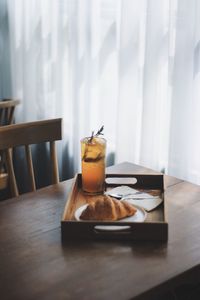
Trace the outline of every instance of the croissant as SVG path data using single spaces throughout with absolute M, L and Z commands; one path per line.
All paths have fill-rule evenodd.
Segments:
M 134 215 L 136 213 L 137 209 L 127 202 L 125 201 L 120 201 L 110 197 L 111 196 L 104 195 L 89 204 L 80 216 L 80 219 L 85 220 L 105 220 L 113 221 L 127 217 Z

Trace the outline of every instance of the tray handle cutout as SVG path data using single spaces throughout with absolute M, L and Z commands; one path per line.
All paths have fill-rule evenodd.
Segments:
M 133 177 L 130 178 L 126 177 L 107 177 L 105 180 L 105 182 L 107 186 L 112 185 L 110 186 L 119 185 L 135 185 L 137 182 L 137 178 Z
M 131 226 L 123 225 L 97 225 L 93 227 L 93 232 L 98 235 L 107 235 L 124 234 L 129 235 L 127 234 L 132 234 L 132 230 Z

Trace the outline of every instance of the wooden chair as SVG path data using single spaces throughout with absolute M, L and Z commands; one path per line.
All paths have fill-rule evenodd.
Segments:
M 20 100 L 16 99 L 1 99 L 0 102 L 0 126 L 3 126 L 12 124 L 14 120 L 14 114 L 16 106 L 20 104 Z M 4 152 L 2 151 L 0 151 L 0 190 L 5 190 L 8 186 L 8 174 L 5 167 L 5 159 Z
M 0 126 L 7 125 L 9 125 L 13 123 L 14 117 L 14 113 L 16 106 L 20 104 L 20 100 L 16 99 L 4 99 L 0 100 Z
M 52 183 L 58 183 L 59 181 L 58 166 L 57 161 L 55 141 L 62 139 L 61 126 L 62 119 L 51 119 L 49 120 L 38 121 L 18 124 L 9 125 L 0 127 L 0 150 L 5 151 L 6 157 L 7 169 L 9 177 L 9 184 L 12 196 L 15 197 L 19 195 L 18 186 L 16 180 L 15 173 L 13 165 L 12 153 L 12 149 L 19 146 L 25 146 L 25 156 L 27 163 L 28 173 L 30 177 L 30 184 L 31 188 L 30 191 L 36 190 L 35 178 L 32 159 L 31 149 L 30 144 L 37 144 L 45 142 L 50 142 L 50 156 L 52 164 Z

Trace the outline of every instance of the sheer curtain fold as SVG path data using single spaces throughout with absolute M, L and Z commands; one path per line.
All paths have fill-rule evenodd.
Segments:
M 12 74 L 12 95 L 21 98 L 23 104 L 18 111 L 17 121 L 26 121 L 54 117 L 64 117 L 64 138 L 59 150 L 64 178 L 71 176 L 80 169 L 80 139 L 104 124 L 106 137 L 108 141 L 108 155 L 110 163 L 128 161 L 146 166 L 200 184 L 200 167 L 198 134 L 200 122 L 200 90 L 199 85 L 200 75 L 200 3 L 196 0 L 75 0 L 43 0 L 4 0 L 8 18 L 9 30 L 10 63 Z
M 10 60 L 10 42 L 9 35 L 8 16 L 8 12 L 6 2 L 8 0 L 4 0 L 0 1 L 0 98 L 7 98 L 10 96 L 11 90 L 11 79 Z

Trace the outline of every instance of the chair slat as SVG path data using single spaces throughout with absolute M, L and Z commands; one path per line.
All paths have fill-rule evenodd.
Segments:
M 11 107 L 9 111 L 8 120 L 8 124 L 12 124 L 14 120 L 14 113 L 15 107 Z
M 2 109 L 0 109 L 0 126 L 3 125 L 3 114 L 4 110 Z
M 57 159 L 56 148 L 55 141 L 51 141 L 50 144 L 50 152 L 52 164 L 52 182 L 55 184 L 59 183 L 59 179 L 58 164 Z
M 6 154 L 6 160 L 7 168 L 9 176 L 9 180 L 11 189 L 11 193 L 13 197 L 15 197 L 19 196 L 18 188 L 17 185 L 14 171 L 12 157 L 12 150 L 13 149 L 9 148 L 5 150 Z
M 26 158 L 27 162 L 28 171 L 30 178 L 31 191 L 35 191 L 36 189 L 35 178 L 33 166 L 32 159 L 31 149 L 29 145 L 25 145 Z
M 5 109 L 5 125 L 10 125 L 8 124 L 9 114 L 9 107 L 8 107 L 6 108 Z
M 4 163 L 4 151 L 0 150 L 0 173 L 4 172 L 3 171 Z

